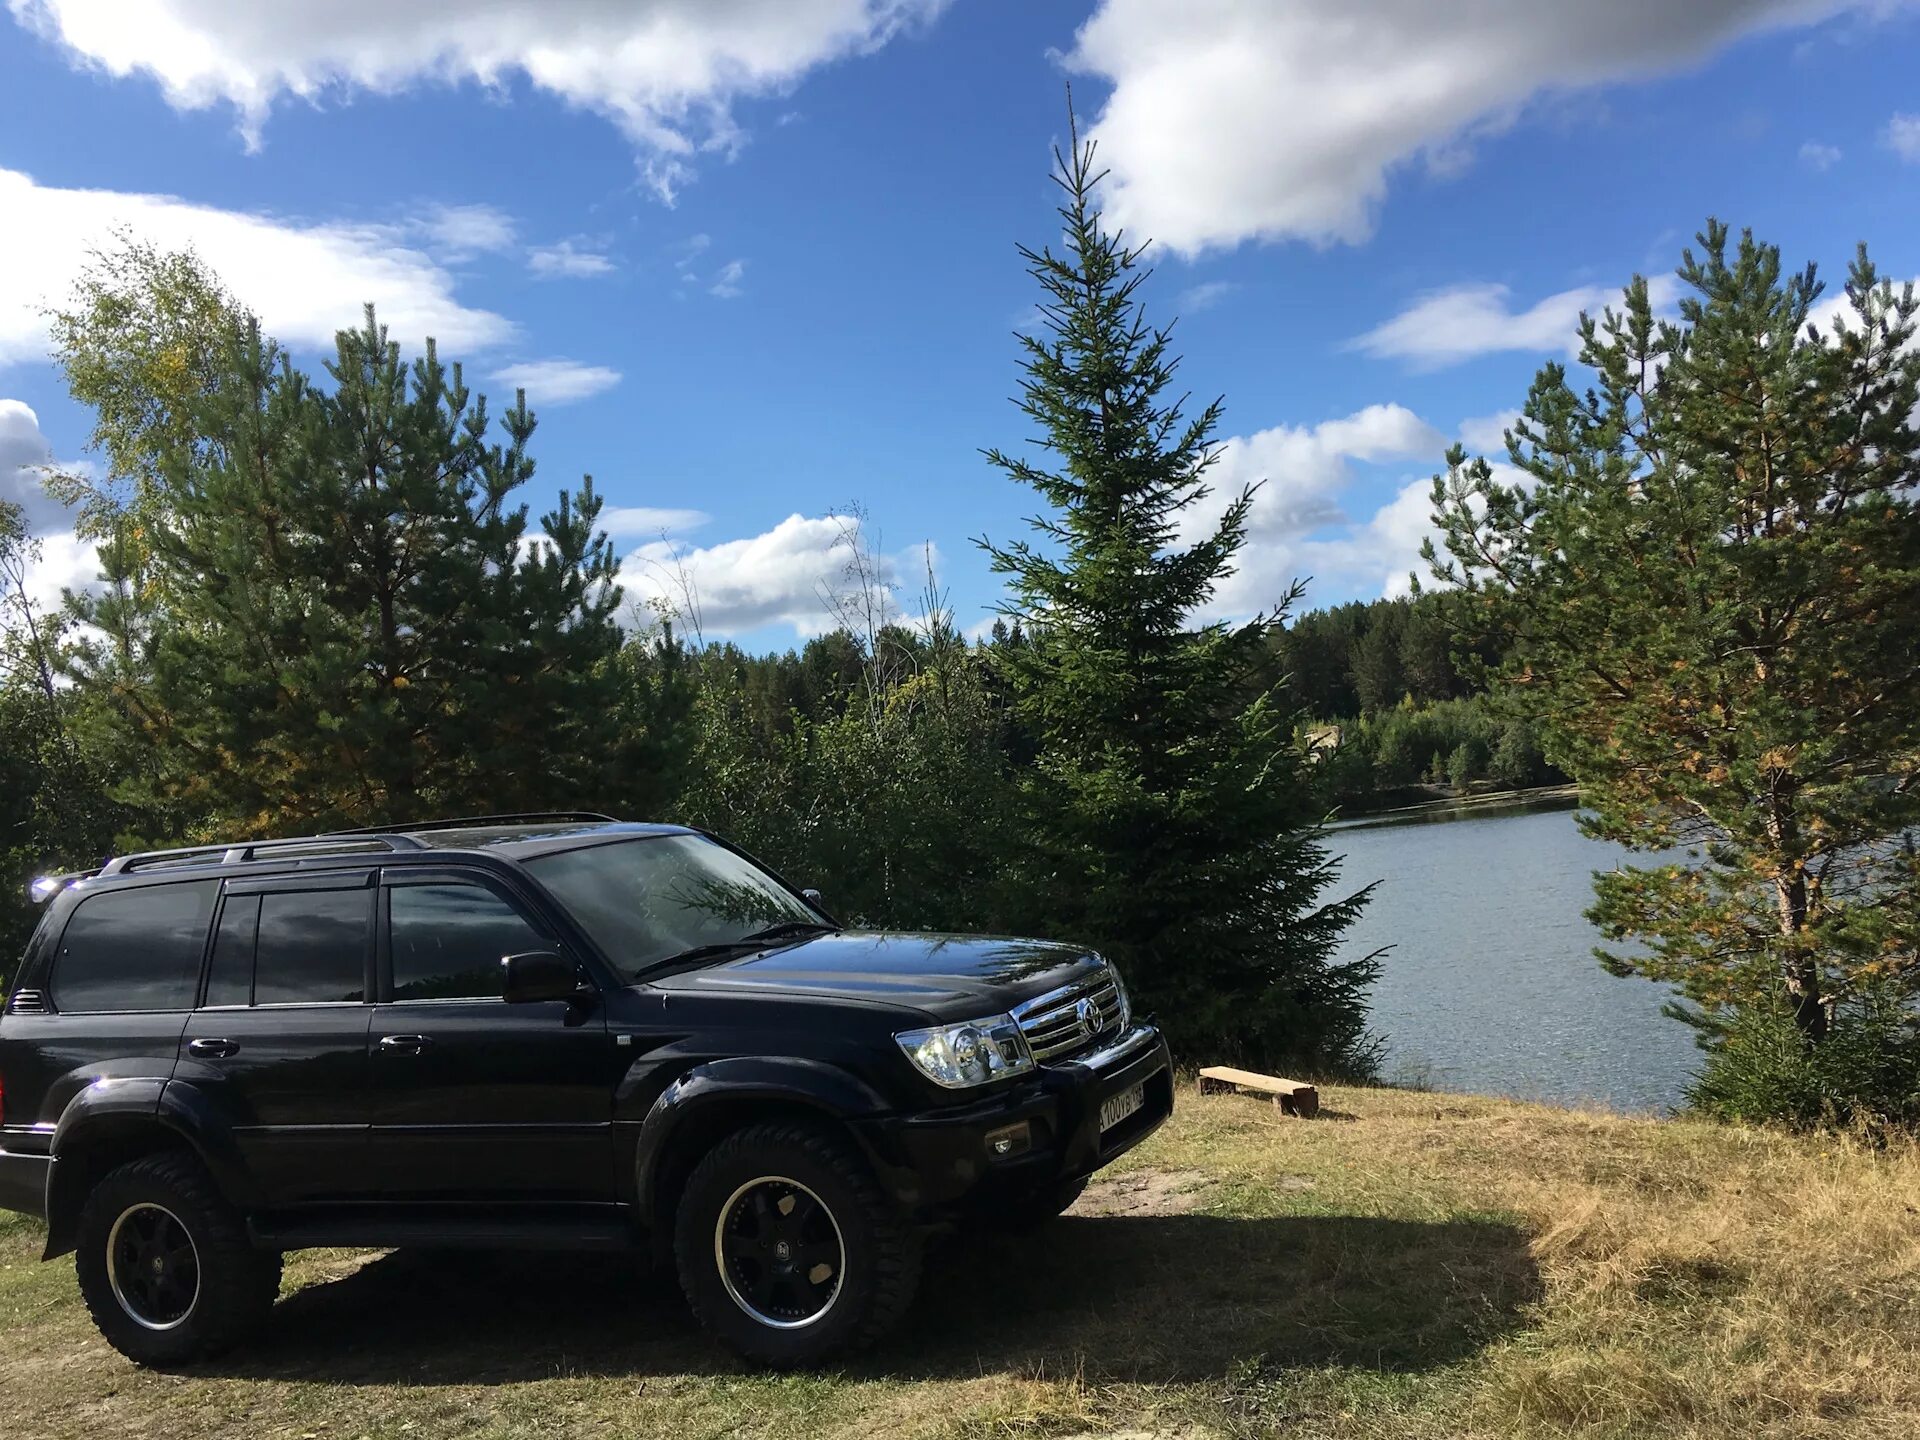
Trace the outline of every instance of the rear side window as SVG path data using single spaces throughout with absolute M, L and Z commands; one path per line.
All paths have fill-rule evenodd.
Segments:
M 66 926 L 53 966 L 50 990 L 55 1009 L 64 1012 L 161 1011 L 191 1009 L 218 885 L 217 880 L 146 886 L 88 897 L 78 904 Z
M 253 986 L 255 1005 L 362 1001 L 365 996 L 365 970 L 371 927 L 373 891 L 364 889 L 264 893 L 260 895 Z
M 541 935 L 501 897 L 479 886 L 464 884 L 395 885 L 389 892 L 392 996 L 395 1001 L 459 998 L 501 998 L 502 991 L 501 960 L 507 955 L 554 948 L 551 941 Z

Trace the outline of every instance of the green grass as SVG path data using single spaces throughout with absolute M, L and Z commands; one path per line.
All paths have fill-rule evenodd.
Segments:
M 0 1219 L 0 1435 L 190 1437 L 636 1436 L 641 1437 L 1174 1435 L 1380 1437 L 1534 1436 L 1910 1436 L 1920 1433 L 1920 1160 L 1910 1151 L 1396 1091 L 1332 1089 L 1320 1121 L 1284 1120 L 1258 1100 L 1183 1096 L 1177 1120 L 1123 1163 L 1122 1178 L 1169 1172 L 1138 1212 L 1068 1217 L 1035 1237 L 954 1241 L 934 1253 L 914 1316 L 880 1352 L 835 1375 L 767 1377 L 740 1366 L 692 1327 L 671 1280 L 593 1258 L 321 1252 L 292 1257 L 281 1305 L 249 1349 L 177 1376 L 137 1371 L 99 1341 L 76 1297 L 70 1260 L 40 1266 L 36 1226 Z

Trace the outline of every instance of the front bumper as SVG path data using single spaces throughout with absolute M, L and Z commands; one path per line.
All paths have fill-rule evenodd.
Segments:
M 25 1154 L 0 1150 L 0 1209 L 16 1211 L 42 1220 L 46 1218 L 47 1183 L 54 1162 L 51 1156 L 39 1154 Z
M 881 1159 L 883 1176 L 900 1204 L 930 1217 L 992 1201 L 993 1197 L 1084 1179 L 1145 1139 L 1171 1115 L 1173 1099 L 1172 1067 L 1165 1040 L 1153 1025 L 1137 1025 L 1101 1049 L 1078 1057 L 1041 1066 L 1037 1075 L 988 1098 L 961 1107 L 867 1121 L 862 1126 L 869 1150 Z M 1100 1125 L 1102 1103 L 1143 1086 L 1142 1108 L 1103 1131 Z M 1000 1154 L 993 1142 L 1011 1138 L 1015 1142 Z

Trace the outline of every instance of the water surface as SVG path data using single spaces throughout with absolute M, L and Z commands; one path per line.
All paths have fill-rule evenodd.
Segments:
M 1380 881 L 1369 906 L 1342 946 L 1347 956 L 1390 945 L 1373 998 L 1372 1028 L 1385 1042 L 1384 1078 L 1425 1082 L 1439 1089 L 1488 1093 L 1573 1104 L 1598 1102 L 1621 1110 L 1654 1111 L 1676 1108 L 1701 1057 L 1688 1027 L 1660 1013 L 1670 991 L 1645 980 L 1612 978 L 1591 957 L 1600 935 L 1582 916 L 1591 899 L 1591 873 L 1627 860 L 1625 849 L 1584 837 L 1564 802 L 1557 807 L 1465 812 L 1430 811 L 1342 826 L 1328 836 L 1332 850 L 1345 855 L 1344 882 Z

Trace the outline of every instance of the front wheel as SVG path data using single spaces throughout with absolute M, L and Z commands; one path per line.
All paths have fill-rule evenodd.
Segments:
M 676 1260 L 683 1289 L 698 1320 L 721 1340 L 752 1360 L 779 1367 L 812 1365 L 868 1346 L 902 1316 L 917 1286 L 919 1257 L 916 1237 L 881 1191 L 864 1160 L 843 1138 L 821 1128 L 798 1124 L 763 1124 L 743 1129 L 722 1140 L 697 1166 L 680 1200 L 675 1230 Z
M 162 1154 L 124 1164 L 107 1174 L 91 1192 L 80 1215 L 76 1267 L 81 1293 L 99 1330 L 114 1348 L 140 1365 L 173 1365 L 207 1357 L 229 1347 L 255 1328 L 273 1304 L 281 1282 L 280 1256 L 251 1247 L 242 1220 L 219 1194 L 206 1170 L 185 1154 Z

